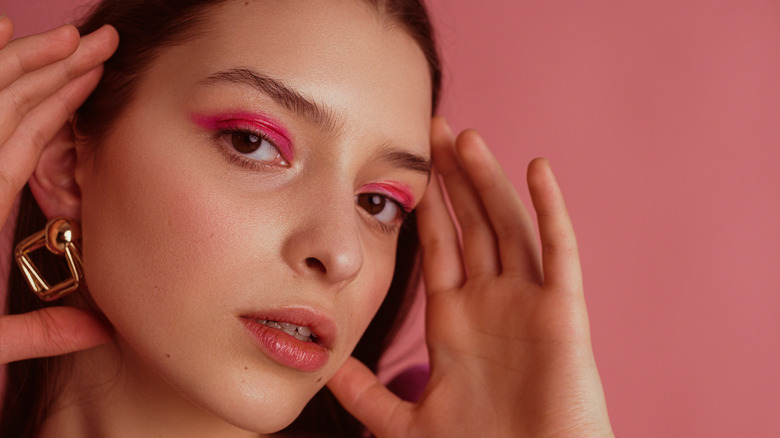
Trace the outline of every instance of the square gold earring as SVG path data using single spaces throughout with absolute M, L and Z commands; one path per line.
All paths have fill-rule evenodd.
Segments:
M 78 242 L 81 236 L 81 230 L 78 222 L 62 217 L 53 219 L 47 223 L 46 228 L 36 233 L 19 243 L 15 250 L 15 258 L 29 285 L 35 294 L 44 301 L 52 301 L 60 298 L 75 291 L 83 284 L 83 267 Z M 43 278 L 40 272 L 30 259 L 28 254 L 44 246 L 53 254 L 65 257 L 71 275 L 72 276 L 52 286 Z

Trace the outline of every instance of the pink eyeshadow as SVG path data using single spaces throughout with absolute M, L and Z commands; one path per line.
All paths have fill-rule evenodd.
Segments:
M 292 145 L 288 132 L 282 126 L 269 116 L 260 113 L 238 112 L 233 112 L 224 114 L 212 115 L 193 114 L 192 119 L 198 126 L 210 130 L 231 129 L 243 129 L 260 132 L 272 141 L 279 149 L 279 151 L 286 161 L 290 162 L 294 157 Z
M 362 192 L 376 192 L 391 197 L 402 205 L 407 211 L 411 211 L 414 204 L 414 198 L 409 188 L 402 184 L 395 182 L 387 182 L 385 183 L 374 183 L 368 184 L 362 187 Z

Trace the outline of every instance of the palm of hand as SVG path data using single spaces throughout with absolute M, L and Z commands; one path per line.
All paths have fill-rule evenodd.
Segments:
M 579 322 L 587 324 L 583 310 L 563 296 L 542 296 L 551 293 L 536 285 L 525 284 L 513 278 L 500 278 L 493 281 L 468 281 L 461 290 L 443 292 L 439 295 L 429 296 L 429 304 L 433 309 L 427 326 L 432 370 L 431 383 L 418 409 L 430 408 L 431 412 L 420 412 L 420 426 L 431 429 L 420 436 L 435 436 L 434 431 L 452 436 L 559 436 L 596 436 L 584 432 L 590 428 L 593 414 L 590 399 L 601 394 L 589 387 L 593 378 L 598 379 L 587 339 L 587 328 L 578 327 Z M 561 321 L 561 313 L 578 322 Z M 431 424 L 431 417 L 438 417 L 437 421 L 438 425 Z

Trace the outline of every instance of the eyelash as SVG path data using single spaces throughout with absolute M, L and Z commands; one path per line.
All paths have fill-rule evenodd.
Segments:
M 372 217 L 372 224 L 377 227 L 377 229 L 386 234 L 395 234 L 404 226 L 411 212 L 411 211 L 400 202 L 389 196 L 381 193 L 371 192 L 365 192 L 355 196 L 356 205 L 360 195 L 373 195 L 382 197 L 386 202 L 390 202 L 398 209 L 399 215 L 399 220 L 395 220 L 392 224 L 386 223 L 376 218 L 377 217 L 364 209 L 365 213 Z M 363 207 L 358 205 L 359 209 Z
M 389 196 L 381 193 L 367 192 L 355 196 L 356 204 L 359 195 L 374 195 L 382 197 L 386 202 L 390 202 L 398 209 L 400 218 L 391 224 L 386 223 L 378 219 L 372 214 L 367 211 L 365 213 L 372 217 L 372 224 L 380 231 L 387 234 L 396 234 L 405 223 L 411 211 L 400 202 Z M 255 171 L 272 169 L 277 171 L 280 166 L 248 158 L 238 151 L 230 144 L 220 146 L 221 152 L 226 155 L 230 163 L 238 165 L 246 169 Z M 226 126 L 217 130 L 215 137 L 215 142 L 227 136 L 231 136 L 236 134 L 257 136 L 264 141 L 266 141 L 279 151 L 279 147 L 267 135 L 262 132 L 241 128 L 234 126 Z
M 377 220 L 374 222 L 378 224 L 381 231 L 388 234 L 394 234 L 398 232 L 406 223 L 407 219 L 411 212 L 409 212 L 399 207 L 401 210 L 400 220 L 396 223 L 392 225 L 386 224 Z M 397 202 L 391 200 L 391 202 L 398 204 Z
M 229 140 L 223 140 L 229 144 L 221 144 L 219 149 L 225 155 L 230 164 L 236 164 L 246 169 L 255 171 L 264 170 L 278 170 L 281 166 L 274 164 L 256 160 L 247 157 L 238 151 L 230 144 Z M 279 146 L 263 132 L 228 125 L 218 129 L 215 135 L 215 142 L 219 143 L 224 137 L 237 134 L 244 135 L 250 135 L 258 137 L 263 141 L 267 141 L 272 146 L 281 154 Z

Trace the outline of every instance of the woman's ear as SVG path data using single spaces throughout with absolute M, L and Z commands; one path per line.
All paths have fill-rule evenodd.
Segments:
M 80 221 L 81 194 L 80 189 L 75 179 L 75 171 L 77 163 L 76 144 L 71 124 L 67 123 L 53 139 L 44 147 L 36 168 L 28 184 L 37 202 L 47 219 L 62 216 Z

